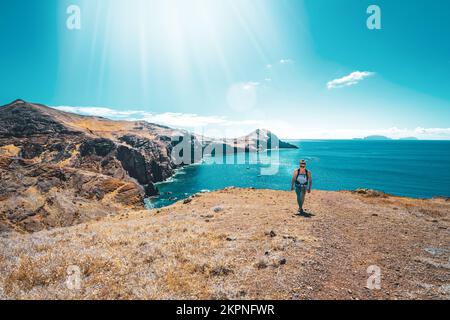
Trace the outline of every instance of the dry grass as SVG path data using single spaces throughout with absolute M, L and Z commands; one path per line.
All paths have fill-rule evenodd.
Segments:
M 65 273 L 64 269 L 60 266 L 57 268 L 50 268 L 46 267 L 53 263 L 51 254 L 46 254 L 35 258 L 31 258 L 28 256 L 23 255 L 19 257 L 16 268 L 10 273 L 7 276 L 4 283 L 5 293 L 8 295 L 18 290 L 29 291 L 36 287 L 47 286 L 54 282 L 62 279 Z
M 377 207 L 356 195 L 337 193 L 314 192 L 309 199 L 307 207 L 317 215 L 309 219 L 294 217 L 295 197 L 292 193 L 260 190 L 229 190 L 197 196 L 188 204 L 179 203 L 167 208 L 151 211 L 136 211 L 90 223 L 27 235 L 13 235 L 0 239 L 0 298 L 37 299 L 275 299 L 338 297 L 348 296 L 348 287 L 362 298 L 369 298 L 361 283 L 359 272 L 366 278 L 367 263 L 379 256 L 386 246 L 385 260 L 395 255 L 394 241 L 402 251 L 414 244 L 414 251 L 421 241 L 429 243 L 444 240 L 440 233 L 425 233 L 432 224 L 414 217 L 414 221 L 403 220 L 402 210 L 393 210 L 390 204 L 382 204 L 386 215 L 376 221 L 371 212 L 379 212 L 381 207 Z M 367 240 L 363 251 L 358 246 L 366 230 L 353 235 L 370 222 L 376 235 L 385 232 L 386 244 Z M 66 285 L 68 266 L 78 266 L 81 272 L 81 290 L 69 290 Z M 418 238 L 406 239 L 397 235 L 405 221 Z M 395 264 L 414 263 L 402 256 Z M 421 277 L 423 282 L 433 275 L 425 272 Z M 329 257 L 327 249 L 340 247 Z M 419 247 L 417 252 L 405 252 L 414 257 L 421 252 Z M 335 287 L 341 291 L 328 290 Z M 353 220 L 347 217 L 358 217 Z
M 78 157 L 79 153 L 79 150 L 80 144 L 77 144 L 75 148 L 71 151 L 71 156 L 68 158 L 64 160 L 59 162 L 58 165 L 61 168 L 63 168 L 67 166 L 70 166 L 74 160 Z
M 8 146 L 4 146 L 0 147 L 0 155 L 12 157 L 17 157 L 19 154 L 20 150 L 21 149 L 13 145 L 6 145 Z

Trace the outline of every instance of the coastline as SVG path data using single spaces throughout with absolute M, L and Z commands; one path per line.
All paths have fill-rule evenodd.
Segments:
M 184 195 L 171 200 L 168 204 L 158 205 L 159 201 L 165 201 L 164 196 L 168 195 L 172 196 L 171 186 L 175 184 L 186 175 L 188 174 L 187 170 L 191 167 L 198 166 L 209 166 L 202 161 L 201 162 L 188 165 L 176 169 L 171 177 L 164 181 L 155 183 L 155 187 L 159 189 L 160 186 L 166 186 L 165 191 L 156 196 L 145 198 L 146 208 L 150 210 L 156 208 L 161 208 L 169 206 L 175 203 L 192 197 L 199 193 L 219 191 L 225 188 L 253 188 L 257 190 L 285 191 L 289 191 L 289 186 L 290 181 L 286 182 L 286 188 L 255 187 L 241 186 L 237 184 L 235 185 L 225 185 L 215 189 L 203 188 L 195 192 L 184 194 Z M 387 192 L 381 189 L 375 189 L 361 185 L 353 189 L 331 189 L 313 188 L 314 190 L 328 192 L 351 192 L 366 191 L 369 193 L 376 193 L 392 197 L 417 199 L 418 200 L 429 200 L 438 198 L 449 199 L 450 195 L 445 195 L 437 193 L 429 196 L 412 196 Z
M 420 199 L 430 199 L 436 197 L 449 197 L 450 177 L 446 168 L 449 163 L 448 141 L 411 141 L 397 140 L 379 141 L 329 140 L 290 140 L 291 143 L 298 146 L 298 150 L 282 150 L 273 160 L 273 164 L 279 166 L 278 174 L 262 176 L 257 172 L 265 166 L 252 161 L 244 163 L 234 162 L 233 157 L 226 158 L 227 165 L 221 166 L 213 162 L 200 164 L 194 170 L 190 165 L 184 168 L 186 174 L 179 177 L 174 181 L 161 184 L 163 203 L 171 202 L 163 194 L 167 191 L 176 195 L 178 199 L 183 199 L 186 188 L 191 195 L 204 189 L 217 190 L 230 186 L 247 188 L 252 187 L 259 189 L 288 190 L 292 173 L 299 159 L 304 158 L 308 161 L 308 167 L 315 177 L 314 188 L 318 190 L 330 191 L 353 190 L 360 188 L 371 189 L 398 196 Z M 416 165 L 426 162 L 427 178 L 424 180 Z M 417 144 L 423 147 L 417 148 Z

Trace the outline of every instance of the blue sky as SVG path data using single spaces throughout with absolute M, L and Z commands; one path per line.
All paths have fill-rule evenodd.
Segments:
M 143 119 L 202 132 L 211 135 L 238 135 L 258 127 L 265 127 L 285 138 L 348 138 L 374 134 L 384 134 L 392 137 L 415 136 L 425 139 L 450 139 L 450 2 L 445 0 L 424 1 L 384 0 L 311 0 L 307 1 L 293 0 L 127 0 L 2 0 L 0 4 L 0 88 L 0 105 L 18 98 L 42 103 L 69 111 L 106 116 L 117 119 Z M 370 30 L 366 27 L 367 7 L 376 3 L 381 9 L 382 30 Z M 81 8 L 81 30 L 70 30 L 66 27 L 67 7 L 73 3 Z

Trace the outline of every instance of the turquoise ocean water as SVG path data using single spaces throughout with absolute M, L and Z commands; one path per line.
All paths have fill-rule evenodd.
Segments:
M 289 190 L 292 174 L 300 159 L 307 159 L 308 169 L 313 173 L 314 188 L 324 190 L 353 190 L 357 188 L 370 188 L 397 195 L 419 198 L 428 198 L 436 196 L 450 196 L 450 141 L 401 141 L 397 140 L 387 141 L 341 140 L 310 140 L 308 141 L 288 141 L 298 146 L 299 150 L 288 150 L 274 151 L 259 155 L 254 154 L 227 156 L 223 159 L 207 158 L 200 164 L 191 165 L 179 170 L 173 178 L 166 182 L 157 185 L 161 195 L 147 201 L 148 207 L 162 207 L 202 191 L 212 191 L 230 186 L 241 187 L 253 187 L 263 189 Z M 261 170 L 269 168 L 269 160 L 274 174 L 266 175 Z

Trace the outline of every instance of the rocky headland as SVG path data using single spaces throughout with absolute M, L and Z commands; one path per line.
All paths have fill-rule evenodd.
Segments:
M 145 197 L 157 195 L 158 191 L 153 184 L 166 180 L 181 166 L 200 161 L 205 150 L 210 153 L 255 152 L 275 147 L 284 148 L 297 148 L 280 140 L 267 130 L 258 130 L 242 138 L 225 140 L 207 138 L 184 131 L 142 121 L 114 121 L 99 117 L 85 116 L 63 112 L 43 105 L 18 100 L 0 108 L 0 178 L 2 182 L 0 186 L 0 232 L 12 230 L 33 232 L 45 229 L 71 225 L 117 213 L 126 208 L 142 209 Z M 181 150 L 181 161 L 173 156 L 174 148 L 184 143 L 188 145 L 188 160 Z

